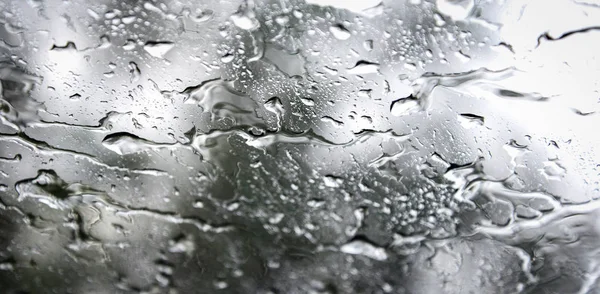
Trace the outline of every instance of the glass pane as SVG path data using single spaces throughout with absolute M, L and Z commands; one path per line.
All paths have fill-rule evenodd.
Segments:
M 596 0 L 157 0 L 0 0 L 0 293 L 600 293 L 600 201 L 600 132 L 600 83 L 600 3 Z

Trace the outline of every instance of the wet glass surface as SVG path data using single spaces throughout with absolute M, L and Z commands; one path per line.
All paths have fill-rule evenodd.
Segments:
M 2 0 L 0 12 L 0 293 L 600 293 L 600 149 L 600 84 L 600 3 L 596 0 L 346 0 L 166 0 L 162 1 Z

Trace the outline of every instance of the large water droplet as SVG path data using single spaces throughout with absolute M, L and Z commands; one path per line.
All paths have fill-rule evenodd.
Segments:
M 411 113 L 418 112 L 420 109 L 420 104 L 419 106 L 418 100 L 410 98 L 402 98 L 392 102 L 390 111 L 393 116 L 399 116 L 406 115 Z
M 121 132 L 111 134 L 105 137 L 102 143 L 106 148 L 120 155 L 124 155 L 143 151 L 151 148 L 151 143 L 135 135 L 129 133 Z
M 474 0 L 437 0 L 436 3 L 438 11 L 456 21 L 459 20 L 463 20 L 467 18 L 470 14 L 474 6 Z
M 260 27 L 260 24 L 256 18 L 253 9 L 254 4 L 253 1 L 248 1 L 241 6 L 235 14 L 231 15 L 231 19 L 234 25 L 244 30 L 250 30 L 248 31 L 254 30 Z
M 164 58 L 165 55 L 172 49 L 173 49 L 174 45 L 172 42 L 164 41 L 148 41 L 144 46 L 144 50 L 149 54 L 154 57 L 159 58 Z
M 343 25 L 339 24 L 335 24 L 335 25 L 330 26 L 329 30 L 333 35 L 336 38 L 340 40 L 346 40 L 350 38 L 351 37 L 351 33 Z
M 377 63 L 367 61 L 363 60 L 361 60 L 356 63 L 354 67 L 348 69 L 348 73 L 358 75 L 377 73 L 379 71 L 380 65 Z
M 362 255 L 372 259 L 382 261 L 387 260 L 388 256 L 384 248 L 379 247 L 372 244 L 366 241 L 360 240 L 355 240 L 341 246 L 339 251 L 349 254 L 358 255 Z

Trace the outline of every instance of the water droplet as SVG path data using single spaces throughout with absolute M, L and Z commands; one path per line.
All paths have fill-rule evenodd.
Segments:
M 141 74 L 141 72 L 139 68 L 135 62 L 129 62 L 128 66 L 129 68 L 130 78 L 130 82 L 133 83 L 139 81 Z
M 380 66 L 378 63 L 371 62 L 363 60 L 361 60 L 356 63 L 354 67 L 348 69 L 348 73 L 358 75 L 377 73 L 378 73 Z
M 149 54 L 154 57 L 159 58 L 164 58 L 165 55 L 172 49 L 173 49 L 174 45 L 172 42 L 164 41 L 148 41 L 144 46 L 144 50 Z
M 223 281 L 215 281 L 213 284 L 216 289 L 222 290 L 228 288 L 228 286 L 229 286 L 227 282 Z
M 278 224 L 283 219 L 285 215 L 282 213 L 278 213 L 274 215 L 275 216 L 269 218 L 269 223 L 272 224 Z
M 150 149 L 153 145 L 151 143 L 141 138 L 129 133 L 122 132 L 118 133 L 114 133 L 106 136 L 102 142 L 103 145 L 108 149 L 120 155 L 124 155 L 139 152 Z
M 255 14 L 253 10 L 253 6 L 254 6 L 253 2 L 247 2 L 242 5 L 235 14 L 231 15 L 231 20 L 233 21 L 234 25 L 244 30 L 248 30 L 250 31 L 258 29 L 260 27 L 260 23 L 258 21 L 255 17 Z
M 326 175 L 323 179 L 325 186 L 335 188 L 340 187 L 343 182 L 344 182 L 342 178 L 331 175 Z
M 214 12 L 211 10 L 204 10 L 200 11 L 193 17 L 192 18 L 193 21 L 198 23 L 205 22 L 213 18 Z
M 366 241 L 362 240 L 355 240 L 341 246 L 340 251 L 344 253 L 356 255 L 361 255 L 375 260 L 382 261 L 387 260 L 388 256 L 385 249 L 374 245 Z
M 459 20 L 463 20 L 467 18 L 470 14 L 474 6 L 474 0 L 436 0 L 436 4 L 437 8 L 440 13 L 445 15 L 456 21 Z
M 128 51 L 134 50 L 136 46 L 136 42 L 132 40 L 127 40 L 125 44 L 121 47 L 125 50 Z
M 283 50 L 279 49 L 274 46 L 266 46 L 266 50 L 264 52 L 263 60 L 267 61 L 274 65 L 281 71 L 290 77 L 298 76 L 302 76 L 305 71 L 305 60 L 301 55 L 296 53 L 292 54 Z
M 340 9 L 344 9 L 359 14 L 367 16 L 372 16 L 372 13 L 369 13 L 369 11 L 382 5 L 383 0 L 364 0 L 356 1 L 334 0 L 306 0 L 307 4 L 317 5 L 325 7 L 330 6 Z
M 62 46 L 54 44 L 51 48 L 50 50 L 53 51 L 77 51 L 77 47 L 74 42 L 69 41 L 63 46 Z
M 227 54 L 222 57 L 221 58 L 221 62 L 225 63 L 229 63 L 229 62 L 233 61 L 235 56 L 232 54 Z
M 231 18 L 235 25 L 240 28 L 246 30 L 252 30 L 256 29 L 260 26 L 259 25 L 258 21 L 247 16 L 242 14 L 233 14 Z
M 373 49 L 373 40 L 366 40 L 363 44 L 364 48 L 368 51 L 372 51 Z
M 342 40 L 346 40 L 350 38 L 351 37 L 351 33 L 342 25 L 340 24 L 337 24 L 330 26 L 329 30 L 333 35 L 336 39 Z
M 125 17 L 124 17 L 120 20 L 125 24 L 130 24 L 134 22 L 135 22 L 136 18 L 136 16 L 127 16 Z
M 566 171 L 566 169 L 561 165 L 560 161 L 559 161 L 555 159 L 554 160 L 550 160 L 543 163 L 544 165 L 543 170 L 544 174 L 550 178 L 555 178 L 559 179 L 565 175 Z
M 344 123 L 342 121 L 338 120 L 335 119 L 329 116 L 325 116 L 321 118 L 321 121 L 332 124 L 334 126 L 337 128 L 339 128 L 343 127 Z
M 539 211 L 527 206 L 521 205 L 517 205 L 515 209 L 516 216 L 520 218 L 529 219 L 533 219 L 538 217 L 542 215 L 543 214 Z
M 179 237 L 169 241 L 169 252 L 176 253 L 184 253 L 188 255 L 192 255 L 196 248 L 194 241 L 193 243 L 193 239 L 188 236 L 179 236 Z
M 461 113 L 458 117 L 459 122 L 467 129 L 469 129 L 478 126 L 483 126 L 485 121 L 484 117 L 477 115 L 469 113 Z
M 391 107 L 391 114 L 394 116 L 400 116 L 409 114 L 420 111 L 420 107 L 418 101 L 418 100 L 410 98 L 402 98 L 392 102 Z
M 310 207 L 315 208 L 321 207 L 321 206 L 325 205 L 325 201 L 321 199 L 311 199 L 307 201 L 307 205 Z
M 272 97 L 264 103 L 265 108 L 270 112 L 274 113 L 277 116 L 278 120 L 278 124 L 281 124 L 280 123 L 283 118 L 283 117 L 285 110 L 281 101 L 278 97 Z
M 3 271 L 13 271 L 14 269 L 14 267 L 13 262 L 4 262 L 0 263 L 0 270 Z
M 96 12 L 93 10 L 89 8 L 86 11 L 89 16 L 93 18 L 93 19 L 97 21 L 101 19 L 100 15 Z
M 413 63 L 405 63 L 404 65 L 404 69 L 405 68 L 409 70 L 412 71 L 416 70 L 417 66 Z
M 315 104 L 313 99 L 308 98 L 304 97 L 300 97 L 301 102 L 306 105 L 309 106 L 314 106 Z

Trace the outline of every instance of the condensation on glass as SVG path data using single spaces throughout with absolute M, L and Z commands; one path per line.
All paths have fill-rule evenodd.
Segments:
M 0 9 L 0 293 L 586 293 L 600 293 L 600 201 L 600 99 L 600 2 L 596 0 L 246 0 L 163 0 L 141 1 L 101 0 L 3 0 Z

